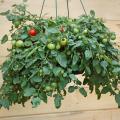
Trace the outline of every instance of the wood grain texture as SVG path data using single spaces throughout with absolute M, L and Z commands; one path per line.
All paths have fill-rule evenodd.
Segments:
M 96 11 L 96 15 L 100 17 L 102 17 L 106 19 L 110 19 L 114 20 L 119 19 L 120 21 L 120 10 L 119 12 L 120 4 L 120 0 L 94 0 L 90 1 L 88 0 L 84 0 L 83 2 L 85 6 L 85 7 L 88 14 L 91 9 L 92 9 Z M 70 13 L 70 17 L 77 17 L 82 14 L 84 13 L 82 7 L 80 3 L 80 0 L 69 0 L 70 2 L 69 1 Z M 28 8 L 32 13 L 39 14 L 40 12 L 42 0 L 35 0 L 33 3 L 33 0 L 28 0 Z M 49 17 L 50 16 L 55 16 L 55 1 L 53 0 L 47 0 L 45 4 L 45 8 L 44 9 L 43 14 L 47 13 Z M 65 16 L 67 15 L 66 0 L 58 0 L 58 15 Z M 11 8 L 10 6 L 15 3 L 21 3 L 22 0 L 4 0 L 5 2 L 1 4 L 0 5 L 0 12 L 3 11 L 4 11 Z M 2 21 L 2 23 L 4 23 L 7 21 Z M 3 26 L 2 24 L 1 26 Z
M 25 116 L 16 116 L 7 118 L 5 117 L 1 117 L 0 120 L 34 120 L 32 119 L 37 120 L 119 120 L 120 116 L 120 111 L 116 109 L 112 109 L 114 110 L 106 110 L 90 111 L 77 111 L 71 112 L 73 111 L 69 112 L 54 113 L 50 114 L 51 113 L 47 114 L 40 114 Z

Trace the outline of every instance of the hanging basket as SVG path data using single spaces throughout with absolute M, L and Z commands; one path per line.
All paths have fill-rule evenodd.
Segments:
M 74 19 L 69 18 L 69 8 L 67 3 L 68 13 L 68 17 L 58 17 L 56 11 L 56 18 L 49 18 L 45 19 L 41 17 L 44 4 L 44 0 L 41 12 L 40 17 L 32 14 L 26 10 L 26 6 L 22 4 L 23 5 L 14 5 L 13 10 L 1 13 L 1 15 L 5 15 L 9 21 L 12 21 L 12 26 L 10 32 L 10 38 L 8 38 L 8 35 L 4 35 L 1 40 L 1 44 L 3 44 L 10 40 L 12 44 L 12 48 L 8 50 L 10 53 L 6 61 L 2 64 L 1 68 L 3 76 L 3 82 L 2 86 L 0 90 L 0 107 L 8 108 L 16 103 L 24 105 L 24 103 L 30 99 L 33 107 L 38 106 L 42 101 L 46 103 L 49 97 L 54 97 L 55 108 L 59 108 L 61 106 L 61 102 L 66 94 L 71 93 L 78 89 L 81 94 L 85 97 L 87 96 L 87 93 L 83 86 L 84 85 L 88 85 L 91 94 L 94 90 L 99 100 L 102 94 L 109 93 L 115 97 L 116 102 L 120 105 L 120 91 L 118 86 L 120 78 L 120 65 L 119 50 L 113 47 L 113 40 L 115 40 L 116 36 L 114 32 L 112 32 L 106 27 L 101 19 L 95 17 L 94 11 L 91 11 L 89 15 L 82 15 L 78 18 Z M 80 74 L 84 77 L 84 81 L 80 81 L 75 75 Z

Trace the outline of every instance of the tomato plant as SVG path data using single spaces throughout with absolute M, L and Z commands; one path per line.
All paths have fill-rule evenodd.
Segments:
M 12 21 L 13 24 L 11 28 L 9 38 L 6 33 L 1 40 L 1 44 L 5 43 L 10 39 L 12 43 L 12 48 L 8 50 L 10 53 L 5 62 L 1 65 L 1 69 L 4 81 L 0 90 L 0 107 L 8 108 L 14 104 L 17 103 L 24 105 L 30 99 L 33 107 L 37 107 L 41 103 L 40 101 L 47 103 L 47 99 L 50 97 L 54 98 L 55 107 L 58 108 L 61 106 L 61 102 L 66 94 L 71 93 L 78 89 L 80 93 L 85 97 L 87 96 L 87 92 L 83 86 L 83 85 L 87 85 L 91 94 L 94 90 L 99 100 L 102 94 L 109 93 L 114 96 L 119 107 L 120 105 L 120 90 L 118 86 L 120 82 L 120 51 L 114 47 L 113 40 L 116 40 L 116 35 L 106 27 L 101 19 L 95 17 L 95 13 L 93 11 L 88 15 L 82 15 L 78 18 L 74 19 L 69 19 L 66 17 L 58 17 L 57 19 L 49 18 L 45 19 L 30 13 L 26 10 L 26 6 L 22 4 L 23 5 L 14 5 L 13 8 L 15 10 L 9 10 L 0 14 L 6 16 L 9 21 Z M 81 74 L 84 78 L 82 82 L 76 75 Z M 31 24 L 26 24 L 29 22 Z M 72 82 L 73 84 L 69 84 Z M 17 23 L 14 22 L 17 21 Z

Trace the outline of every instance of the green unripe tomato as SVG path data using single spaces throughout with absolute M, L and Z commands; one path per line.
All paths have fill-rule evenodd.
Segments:
M 52 84 L 51 82 L 51 86 L 54 90 L 54 88 L 57 88 L 57 83 L 53 82 Z
M 62 46 L 58 43 L 57 42 L 56 48 L 58 51 L 61 47 Z
M 112 33 L 111 38 L 111 40 L 115 40 L 116 38 L 116 37 L 115 33 Z
M 48 92 L 52 91 L 52 87 L 50 85 L 46 85 L 45 87 L 45 91 Z
M 61 74 L 64 74 L 64 70 L 61 70 Z
M 78 36 L 78 39 L 82 39 L 82 36 Z
M 53 50 L 55 49 L 55 44 L 53 43 L 49 43 L 47 46 L 48 49 Z
M 71 25 L 69 26 L 73 28 L 77 26 L 75 24 L 71 24 Z
M 67 51 L 67 55 L 71 55 L 71 52 L 69 51 Z
M 15 49 L 11 49 L 13 50 L 11 51 L 15 53 L 17 51 Z
M 102 59 L 104 58 L 104 55 L 100 55 L 99 58 Z
M 73 32 L 77 34 L 78 32 L 79 34 L 79 29 L 75 28 L 74 27 Z
M 39 76 L 42 76 L 43 74 L 43 70 L 39 70 Z
M 108 41 L 109 40 L 105 38 L 103 39 L 102 40 L 103 43 L 107 43 Z
M 72 22 L 72 18 L 71 20 L 69 17 L 68 22 Z
M 60 45 L 62 46 L 66 46 L 68 42 L 69 41 L 65 38 L 60 40 Z
M 88 33 L 88 29 L 85 29 L 83 32 L 83 34 L 87 34 Z
M 12 40 L 12 46 L 14 47 L 16 45 L 16 41 L 14 40 Z
M 101 35 L 100 38 L 103 39 L 105 38 L 104 35 Z
M 22 40 L 18 40 L 16 43 L 16 47 L 18 47 L 19 48 L 24 46 L 24 42 Z

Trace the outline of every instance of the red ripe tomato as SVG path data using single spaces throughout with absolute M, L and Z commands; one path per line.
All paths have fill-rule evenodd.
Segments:
M 60 31 L 60 32 L 64 32 L 65 30 L 64 31 L 64 26 L 61 26 Z
M 36 36 L 37 32 L 35 29 L 30 29 L 28 32 L 29 35 L 32 36 Z

